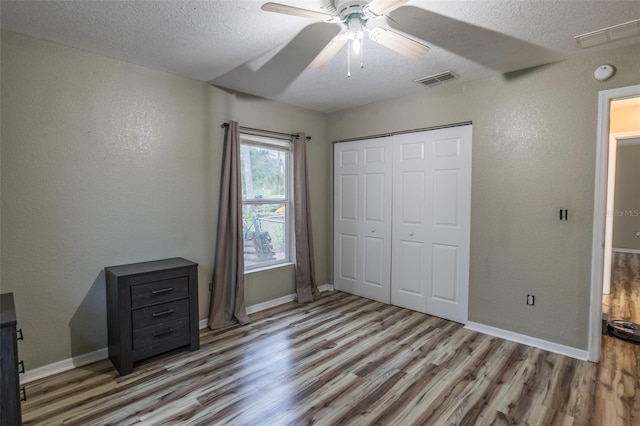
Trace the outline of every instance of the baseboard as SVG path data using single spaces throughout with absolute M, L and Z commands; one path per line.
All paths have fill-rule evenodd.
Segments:
M 103 360 L 108 358 L 108 348 L 103 348 L 98 350 L 60 361 L 27 371 L 21 378 L 21 384 L 25 384 L 48 376 L 66 371 L 99 361 Z M 279 298 L 247 307 L 247 314 L 251 314 L 284 304 L 296 300 L 296 294 L 291 294 Z M 319 291 L 333 291 L 333 285 L 327 284 L 318 287 Z M 199 321 L 199 329 L 205 329 L 208 325 L 208 319 L 203 319 Z
M 324 284 L 326 285 L 319 286 L 318 289 L 321 292 L 330 291 L 334 291 L 334 285 L 332 284 Z
M 23 384 L 55 374 L 84 366 L 108 358 L 108 348 L 102 348 L 102 349 L 70 358 L 50 364 L 31 370 L 27 370 L 21 378 L 20 383 Z
M 278 306 L 296 300 L 296 294 L 290 294 L 285 296 L 265 302 L 249 306 L 245 309 L 248 315 L 255 313 Z M 334 288 L 332 284 L 326 284 L 318 287 L 319 292 L 334 291 Z M 208 324 L 208 319 L 200 320 L 199 325 L 200 329 L 206 328 Z
M 619 248 L 613 248 L 612 251 L 615 252 L 623 253 L 636 254 L 640 254 L 640 249 Z
M 582 360 L 588 360 L 588 351 L 548 341 L 514 332 L 474 322 L 468 321 L 465 326 L 467 329 L 496 337 L 530 346 L 539 348 L 551 352 Z
M 253 305 L 247 307 L 246 311 L 248 315 L 255 313 L 275 307 L 296 300 L 296 294 L 290 294 L 285 296 L 275 299 Z

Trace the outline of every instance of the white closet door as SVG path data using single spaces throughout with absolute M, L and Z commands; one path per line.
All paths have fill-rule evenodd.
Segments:
M 427 275 L 429 271 L 426 263 L 427 255 L 427 235 L 429 231 L 427 223 L 427 212 L 430 204 L 427 186 L 427 159 L 430 142 L 427 132 L 394 135 L 393 182 L 393 214 L 394 220 L 392 234 L 392 271 L 391 304 L 422 312 L 427 312 L 429 292 Z
M 471 126 L 463 126 L 394 136 L 394 153 L 393 210 L 394 220 L 392 246 L 392 300 L 393 304 L 463 323 L 467 322 L 469 267 L 471 180 Z
M 391 233 L 391 201 L 392 151 L 390 137 L 336 144 L 334 149 L 334 285 L 337 289 L 386 303 L 390 303 Z

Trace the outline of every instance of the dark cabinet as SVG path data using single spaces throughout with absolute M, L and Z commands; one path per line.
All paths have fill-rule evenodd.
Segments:
M 109 358 L 122 376 L 132 372 L 134 362 L 178 348 L 184 347 L 193 352 L 199 348 L 197 264 L 182 258 L 172 258 L 163 260 L 116 266 L 105 268 L 107 296 L 108 342 Z
M 21 425 L 21 411 L 20 402 L 21 398 L 20 394 L 24 392 L 24 388 L 20 389 L 19 378 L 19 373 L 24 372 L 24 367 L 20 372 L 19 365 L 24 365 L 18 361 L 18 350 L 17 343 L 18 339 L 22 339 L 22 331 L 17 329 L 17 322 L 14 302 L 13 293 L 7 293 L 5 294 L 0 294 L 0 426 L 17 425 Z

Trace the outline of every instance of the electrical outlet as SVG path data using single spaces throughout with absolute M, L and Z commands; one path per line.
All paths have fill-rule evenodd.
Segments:
M 533 295 L 527 295 L 527 305 L 533 306 L 535 301 L 535 296 Z

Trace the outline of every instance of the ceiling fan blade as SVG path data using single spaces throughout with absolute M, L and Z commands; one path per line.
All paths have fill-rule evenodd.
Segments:
M 386 15 L 392 11 L 403 5 L 410 0 L 372 0 L 367 6 L 369 11 L 378 16 Z
M 370 39 L 386 47 L 412 59 L 418 59 L 424 56 L 430 49 L 427 45 L 423 44 L 398 33 L 387 29 L 378 27 L 370 31 L 369 34 Z
M 339 25 L 330 23 L 318 22 L 309 25 L 302 30 L 289 42 L 274 55 L 269 51 L 269 59 L 265 62 L 262 57 L 244 63 L 210 81 L 214 85 L 241 92 L 272 99 L 282 94 L 288 87 L 311 63 L 333 38 L 337 36 L 341 29 Z M 259 68 L 256 62 L 260 62 Z
M 269 2 L 262 5 L 261 9 L 265 11 L 273 12 L 283 14 L 307 18 L 320 21 L 329 21 L 334 17 L 331 15 L 306 9 L 305 9 L 273 2 Z
M 338 36 L 330 41 L 325 47 L 316 57 L 308 67 L 312 69 L 318 69 L 323 67 L 328 64 L 331 60 L 340 50 L 346 43 L 348 39 Z
M 436 46 L 456 55 L 493 70 L 504 73 L 523 69 L 543 63 L 550 63 L 559 59 L 558 54 L 552 50 L 495 31 L 458 20 L 413 6 L 405 6 L 394 11 L 391 15 L 388 23 L 392 28 L 400 30 L 420 40 L 427 40 L 432 46 Z

